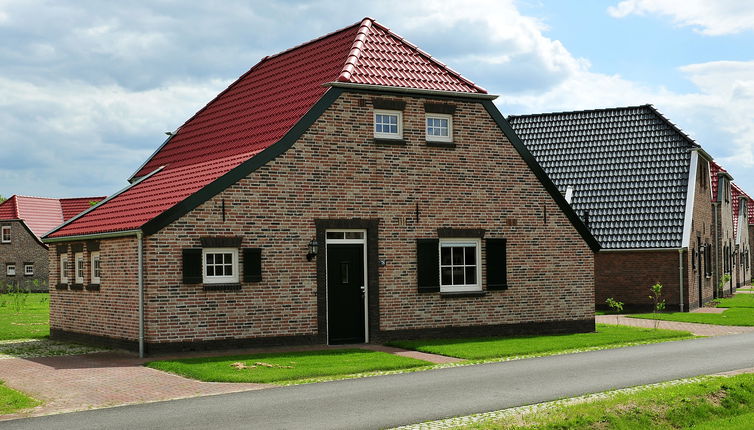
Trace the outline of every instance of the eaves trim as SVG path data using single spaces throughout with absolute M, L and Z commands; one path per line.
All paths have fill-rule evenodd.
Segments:
M 598 252 L 601 248 L 600 244 L 577 215 L 573 209 L 567 202 L 555 185 L 517 135 L 504 117 L 491 100 L 484 100 L 482 103 L 486 110 L 526 163 L 579 233 L 593 252 Z

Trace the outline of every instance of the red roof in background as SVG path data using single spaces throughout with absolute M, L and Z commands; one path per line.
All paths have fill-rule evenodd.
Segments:
M 734 183 L 732 183 L 731 190 L 732 207 L 733 225 L 734 233 L 733 237 L 737 238 L 738 223 L 739 209 L 739 197 L 743 196 L 748 199 L 747 205 L 748 219 L 749 224 L 753 223 L 752 215 L 754 215 L 754 203 L 749 195 L 746 193 Z
M 48 237 L 59 237 L 136 229 L 250 158 L 280 140 L 329 89 L 322 84 L 337 81 L 350 83 L 473 93 L 487 93 L 484 89 L 475 85 L 373 20 L 366 18 L 359 23 L 269 57 L 264 58 L 192 117 L 137 171 L 134 177 L 143 177 L 161 167 L 161 171 L 112 198 L 84 216 L 54 232 Z
M 64 199 L 34 197 L 14 195 L 0 205 L 0 219 L 21 219 L 37 237 L 41 236 L 89 207 L 89 201 L 100 201 L 105 197 L 91 197 Z M 81 202 L 86 202 L 86 207 L 82 206 Z
M 718 182 L 717 178 L 719 173 L 729 174 L 727 171 L 714 161 L 710 161 L 710 172 L 712 195 L 712 200 L 713 202 L 717 201 L 717 196 Z

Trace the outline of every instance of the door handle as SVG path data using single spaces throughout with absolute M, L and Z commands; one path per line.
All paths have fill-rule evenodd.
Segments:
M 365 293 L 366 287 L 364 286 L 360 286 L 360 289 L 362 294 Z

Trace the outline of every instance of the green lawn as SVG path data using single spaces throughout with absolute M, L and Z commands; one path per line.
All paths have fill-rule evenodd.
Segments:
M 0 414 L 8 414 L 19 410 L 33 407 L 38 405 L 40 402 L 25 395 L 19 392 L 4 386 L 4 382 L 0 381 Z
M 512 356 L 544 355 L 575 350 L 608 346 L 613 347 L 640 342 L 645 342 L 682 339 L 693 337 L 690 333 L 682 331 L 658 330 L 601 324 L 597 324 L 597 331 L 593 333 L 580 333 L 576 334 L 525 336 L 497 338 L 451 339 L 405 341 L 390 342 L 389 345 L 402 348 L 472 360 L 513 357 Z
M 557 404 L 518 416 L 495 419 L 456 427 L 463 429 L 498 429 L 515 430 L 532 429 L 553 430 L 557 429 L 582 430 L 619 429 L 751 429 L 753 425 L 754 399 L 754 375 L 749 374 L 730 377 L 708 377 L 699 382 L 645 388 L 635 391 L 613 393 L 597 400 L 570 404 Z
M 415 368 L 430 365 L 428 362 L 381 352 L 358 349 L 338 349 L 300 352 L 272 353 L 174 360 L 156 361 L 145 363 L 148 367 L 174 373 L 198 380 L 212 382 L 241 382 L 270 383 L 342 376 L 362 373 Z
M 730 308 L 721 314 L 710 314 L 678 312 L 653 314 L 638 314 L 629 316 L 635 318 L 656 319 L 668 321 L 688 322 L 718 325 L 737 326 L 754 326 L 754 294 L 736 294 L 732 298 L 720 299 L 717 307 Z
M 23 293 L 18 295 L 10 294 L 0 294 L 0 340 L 49 338 L 49 293 Z

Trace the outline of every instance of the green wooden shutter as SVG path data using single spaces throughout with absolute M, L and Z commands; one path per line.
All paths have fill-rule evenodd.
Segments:
M 487 290 L 503 290 L 508 288 L 507 279 L 507 264 L 506 239 L 486 239 L 486 258 Z
M 197 284 L 203 282 L 202 275 L 202 249 L 189 248 L 187 249 L 183 249 L 183 284 Z
M 243 282 L 258 282 L 262 280 L 261 259 L 262 248 L 243 248 L 243 268 L 244 272 L 243 277 Z
M 423 293 L 440 292 L 439 271 L 439 252 L 438 248 L 439 244 L 439 239 L 417 239 L 417 266 L 418 292 Z

